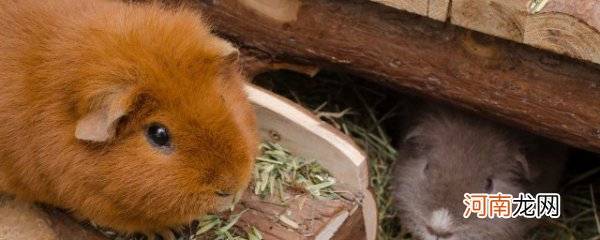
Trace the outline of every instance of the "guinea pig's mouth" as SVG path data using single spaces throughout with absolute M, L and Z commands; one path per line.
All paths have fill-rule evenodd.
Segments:
M 234 198 L 234 204 L 237 203 L 240 199 L 241 201 L 242 195 L 243 197 L 244 190 L 242 189 L 243 190 L 239 190 L 236 194 Z
M 226 194 L 215 192 L 215 194 L 218 198 L 216 202 L 215 210 L 218 212 L 224 211 L 230 209 L 237 203 L 238 203 L 241 198 L 244 192 L 240 190 L 234 194 Z
M 455 227 L 454 220 L 448 209 L 444 208 L 440 208 L 435 210 L 434 210 L 429 218 L 423 219 L 426 220 L 422 222 L 419 231 L 420 234 L 424 240 L 447 240 L 451 239 L 454 235 L 455 231 Z

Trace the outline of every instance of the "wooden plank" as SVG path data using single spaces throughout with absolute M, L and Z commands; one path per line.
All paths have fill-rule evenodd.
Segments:
M 297 12 L 299 7 L 301 3 L 300 0 L 240 0 L 239 2 L 245 5 L 250 8 L 256 8 L 265 9 L 260 13 L 266 14 L 263 16 L 278 21 L 295 21 L 298 16 L 293 13 Z
M 523 42 L 524 27 L 527 14 L 527 10 L 526 6 L 527 0 L 452 0 L 452 7 L 450 17 L 453 24 L 499 37 L 519 42 Z
M 374 2 L 378 2 L 385 5 L 398 9 L 425 16 L 441 21 L 445 21 L 449 15 L 448 15 L 450 0 L 428 0 L 424 1 L 404 0 L 373 0 Z
M 445 21 L 447 20 L 449 16 L 450 4 L 450 0 L 428 0 L 428 9 L 427 16 L 436 20 L 441 21 Z
M 25 202 L 10 196 L 4 196 L 0 194 L 0 239 L 32 239 L 57 240 L 58 236 L 52 229 L 50 221 L 45 213 L 34 205 Z
M 399 9 L 424 16 L 427 16 L 428 5 L 427 1 L 402 0 L 401 0 L 373 0 L 374 2 L 378 2 L 385 5 L 398 9 Z
M 62 211 L 47 207 L 40 207 L 36 205 L 14 197 L 0 194 L 0 239 L 31 239 L 50 240 L 73 239 L 104 240 L 106 237 L 93 229 L 90 226 L 78 223 Z
M 418 17 L 377 3 L 354 0 L 304 0 L 297 13 L 298 19 L 292 22 L 267 21 L 259 16 L 260 9 L 250 9 L 237 5 L 237 0 L 188 0 L 189 4 L 197 6 L 211 19 L 217 32 L 240 44 L 242 52 L 252 55 L 269 62 L 287 62 L 322 66 L 363 76 L 399 89 L 441 100 L 519 128 L 578 147 L 600 152 L 600 66 L 588 64 L 522 45 Z
M 464 0 L 440 1 L 432 0 L 426 1 L 390 0 L 376 1 L 395 8 L 415 13 L 441 21 L 445 21 L 449 15 L 452 24 L 532 46 L 576 58 L 600 64 L 600 0 L 549 0 L 539 12 L 533 13 L 531 7 L 531 0 Z M 450 13 L 442 11 L 449 9 L 451 5 Z
M 566 0 L 551 0 L 539 13 L 528 16 L 525 26 L 524 43 L 537 47 L 549 50 L 576 58 L 591 61 L 596 63 L 600 63 L 600 0 L 588 0 L 584 1 Z
M 298 240 L 306 240 L 313 239 L 326 240 L 331 239 L 333 235 L 337 233 L 341 226 L 345 226 L 356 229 L 362 229 L 362 231 L 357 233 L 355 237 L 365 239 L 364 218 L 360 217 L 359 221 L 351 221 L 357 216 L 362 216 L 362 212 L 355 212 L 350 215 L 349 206 L 344 200 L 326 200 L 320 201 L 308 196 L 300 198 L 293 198 L 298 193 L 290 193 L 286 192 L 283 194 L 291 199 L 286 201 L 287 206 L 282 206 L 274 204 L 280 202 L 278 194 L 272 197 L 268 196 L 263 199 L 253 194 L 253 189 L 248 189 L 245 193 L 238 205 L 243 205 L 235 208 L 235 213 L 239 213 L 245 209 L 246 211 L 236 224 L 239 227 L 248 230 L 248 225 L 253 226 L 259 230 L 265 239 Z M 296 226 L 292 226 L 280 219 L 283 217 Z M 359 205 L 353 205 L 359 207 Z

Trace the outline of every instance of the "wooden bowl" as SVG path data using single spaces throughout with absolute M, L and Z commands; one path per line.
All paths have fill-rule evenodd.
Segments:
M 248 85 L 246 88 L 250 101 L 255 105 L 261 140 L 277 142 L 296 156 L 314 160 L 330 172 L 336 179 L 341 187 L 350 191 L 357 197 L 359 204 L 350 209 L 343 210 L 326 224 L 320 232 L 316 233 L 313 239 L 365 239 L 372 240 L 376 239 L 377 225 L 377 209 L 374 196 L 369 187 L 369 177 L 367 161 L 366 157 L 350 138 L 328 124 L 320 120 L 309 111 L 286 99 L 253 85 Z

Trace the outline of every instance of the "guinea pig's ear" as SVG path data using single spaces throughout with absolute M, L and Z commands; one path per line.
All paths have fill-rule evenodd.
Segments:
M 410 158 L 416 158 L 420 156 L 426 152 L 431 147 L 429 143 L 427 143 L 425 138 L 422 135 L 422 128 L 417 128 L 410 131 L 405 137 L 402 144 L 402 149 L 407 153 Z
M 520 150 L 516 150 L 515 157 L 515 159 L 521 168 L 523 175 L 527 180 L 531 180 L 531 176 L 532 178 L 529 168 L 529 164 L 526 157 L 522 151 Z
M 127 114 L 129 103 L 132 93 L 131 89 L 124 89 L 117 92 L 115 92 L 99 97 L 87 113 L 77 121 L 75 133 L 75 137 L 79 140 L 97 142 L 104 142 L 114 137 L 116 130 L 116 126 L 119 120 L 120 119 Z
M 238 62 L 240 57 L 240 53 L 239 50 L 230 43 L 226 42 L 225 42 L 221 45 L 223 45 L 221 53 L 222 58 L 225 64 L 234 64 Z

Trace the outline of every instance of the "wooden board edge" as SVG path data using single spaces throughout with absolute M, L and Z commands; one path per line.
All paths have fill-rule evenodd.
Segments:
M 287 99 L 283 98 L 252 84 L 247 84 L 245 89 L 251 102 L 257 106 L 278 114 L 298 126 L 302 127 L 306 132 L 320 137 L 321 141 L 331 143 L 344 157 L 343 161 L 348 161 L 359 170 L 357 177 L 360 178 L 358 182 L 360 187 L 355 190 L 361 190 L 368 187 L 368 167 L 366 164 L 366 157 L 349 137 L 343 134 L 328 124 L 315 117 L 312 113 Z M 327 161 L 323 159 L 313 159 L 319 161 Z M 305 153 L 312 150 L 313 149 L 306 149 Z M 296 152 L 300 156 L 304 156 L 304 154 Z M 260 116 L 256 116 L 259 118 L 260 125 Z
M 300 126 L 308 133 L 320 136 L 322 140 L 333 144 L 336 150 L 344 154 L 346 159 L 344 160 L 356 167 L 357 173 L 354 175 L 357 179 L 353 182 L 359 186 L 354 186 L 356 191 L 362 194 L 360 211 L 363 216 L 366 239 L 371 240 L 376 239 L 377 231 L 377 208 L 374 195 L 369 186 L 369 178 L 367 160 L 365 155 L 360 151 L 351 138 L 343 134 L 333 127 L 317 118 L 311 112 L 291 101 L 252 84 L 247 84 L 245 89 L 251 102 L 259 108 L 264 108 L 285 118 L 298 126 Z M 336 169 L 325 166 L 335 176 Z M 305 156 L 301 153 L 293 152 L 300 156 Z M 314 159 L 322 163 L 322 159 Z M 341 226 L 334 226 L 336 230 Z M 305 151 L 310 151 L 313 149 L 308 149 Z M 256 116 L 260 119 L 261 116 Z

